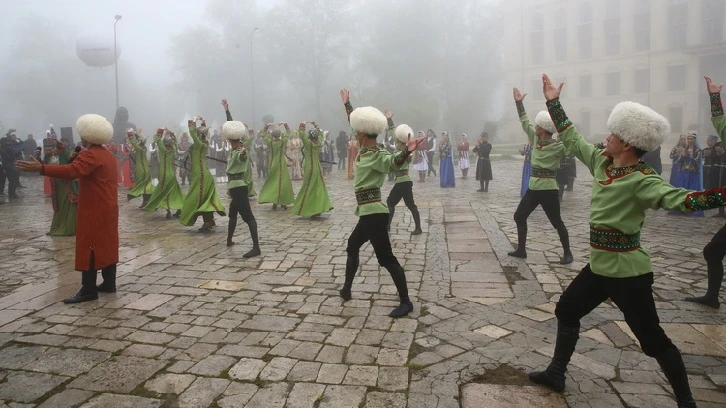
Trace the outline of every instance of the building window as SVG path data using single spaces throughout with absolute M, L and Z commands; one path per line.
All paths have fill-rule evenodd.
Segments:
M 671 131 L 677 133 L 681 133 L 683 130 L 683 110 L 681 106 L 674 105 L 669 108 L 669 119 L 671 126 Z
M 564 8 L 561 8 L 556 11 L 555 24 L 554 37 L 555 55 L 556 61 L 560 62 L 566 60 L 567 52 L 567 33 L 566 12 Z
M 607 72 L 606 75 L 606 86 L 605 93 L 607 96 L 620 95 L 620 72 Z
M 580 21 L 577 29 L 578 41 L 578 50 L 581 59 L 590 59 L 592 56 L 592 36 L 593 38 L 592 29 L 592 8 L 590 3 L 587 2 L 580 5 L 579 13 Z
M 686 89 L 686 65 L 676 65 L 668 67 L 667 79 L 668 81 L 667 87 L 668 91 L 682 91 Z
M 650 74 L 649 69 L 636 69 L 635 73 L 634 84 L 634 92 L 637 94 L 644 94 L 650 92 Z
M 580 122 L 578 128 L 579 132 L 586 137 L 586 138 L 590 136 L 591 126 L 590 111 L 581 111 L 580 116 Z
M 650 0 L 637 0 L 635 4 L 634 25 L 634 44 L 636 52 L 643 51 L 650 51 L 650 27 L 651 23 Z
M 703 4 L 702 13 L 703 22 L 702 25 L 703 29 L 702 40 L 703 44 L 717 44 L 722 42 L 723 40 L 724 13 L 726 8 L 726 2 L 723 0 L 704 0 Z
M 669 46 L 670 50 L 677 50 L 686 47 L 687 43 L 688 19 L 688 2 L 681 0 L 671 0 L 668 9 L 668 24 Z
M 532 64 L 544 64 L 544 21 L 542 13 L 534 13 L 532 24 L 531 38 Z
M 618 55 L 620 52 L 620 0 L 608 0 L 606 4 L 606 8 L 604 24 L 605 50 L 606 55 L 609 56 Z
M 592 97 L 592 76 L 588 73 L 586 74 L 581 74 L 579 78 L 579 97 Z

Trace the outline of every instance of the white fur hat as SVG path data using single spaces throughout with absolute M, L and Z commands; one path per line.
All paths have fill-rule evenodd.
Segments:
M 552 120 L 548 111 L 540 111 L 535 118 L 535 125 L 538 126 L 548 132 L 553 134 L 557 132 L 556 128 Z
M 245 125 L 239 121 L 226 121 L 222 126 L 222 136 L 229 140 L 239 140 L 245 138 L 247 134 L 247 130 Z
M 397 141 L 401 143 L 406 144 L 408 141 L 409 136 L 413 137 L 414 133 L 411 127 L 405 124 L 400 124 L 395 130 L 395 134 Z
M 670 124 L 667 119 L 650 108 L 635 102 L 627 101 L 618 104 L 614 107 L 607 121 L 607 126 L 610 132 L 621 140 L 647 152 L 654 150 L 661 145 L 671 130 Z
M 367 107 L 361 107 L 354 109 L 350 116 L 350 123 L 353 130 L 359 132 L 369 135 L 377 135 L 383 132 L 387 125 L 387 117 L 377 109 L 369 106 Z
M 86 114 L 79 118 L 76 123 L 76 129 L 82 140 L 83 140 L 94 145 L 102 145 L 107 143 L 113 138 L 113 127 L 111 123 L 107 121 L 105 117 L 95 114 Z

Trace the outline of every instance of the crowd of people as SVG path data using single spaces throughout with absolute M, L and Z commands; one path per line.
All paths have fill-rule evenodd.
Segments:
M 414 200 L 409 165 L 417 171 L 421 183 L 433 172 L 443 188 L 455 187 L 455 165 L 466 179 L 469 167 L 469 143 L 464 133 L 455 144 L 444 131 L 438 141 L 433 131 L 415 133 L 407 124 L 394 125 L 392 112 L 369 107 L 353 108 L 345 88 L 340 94 L 351 128 L 350 138 L 342 131 L 335 143 L 315 121 L 303 121 L 294 131 L 287 123 L 268 120 L 259 132 L 232 118 L 227 100 L 221 100 L 227 120 L 219 130 L 211 129 L 200 116 L 190 119 L 178 144 L 174 130 L 159 127 L 150 146 L 137 128 L 128 125 L 122 132 L 126 142 L 119 143 L 116 123 L 129 125 L 127 111 L 112 124 L 99 115 L 83 115 L 75 125 L 82 142 L 73 149 L 71 141 L 59 141 L 53 130 L 49 130 L 41 152 L 16 140 L 12 129 L 0 142 L 4 173 L 10 183 L 12 200 L 19 183 L 18 171 L 39 172 L 49 181 L 54 213 L 50 235 L 76 235 L 76 269 L 82 272 L 82 289 L 64 302 L 75 303 L 98 299 L 98 292 L 116 292 L 116 265 L 118 261 L 118 185 L 128 185 L 127 199 L 142 198 L 141 207 L 150 212 L 165 208 L 167 219 L 176 218 L 185 226 L 193 226 L 199 217 L 204 221 L 199 231 L 210 231 L 215 225 L 214 214 L 229 215 L 226 246 L 233 246 L 238 214 L 248 226 L 253 248 L 242 256 L 248 258 L 261 255 L 257 223 L 248 200 L 255 195 L 253 167 L 256 158 L 258 179 L 265 178 L 258 200 L 303 216 L 315 218 L 333 209 L 324 178 L 331 170 L 338 152 L 338 170 L 345 168 L 356 198 L 358 222 L 347 240 L 345 279 L 339 293 L 345 302 L 352 299 L 353 282 L 359 268 L 359 249 L 370 240 L 380 266 L 389 271 L 401 302 L 388 315 L 395 318 L 408 315 L 413 309 L 404 270 L 393 253 L 389 233 L 397 202 L 404 199 L 416 226 L 411 235 L 422 234 L 421 217 Z M 684 214 L 702 214 L 703 210 L 726 207 L 726 189 L 721 186 L 726 125 L 720 93 L 723 87 L 706 77 L 713 123 L 719 136 L 709 138 L 707 148 L 701 150 L 695 134 L 686 134 L 670 154 L 675 166 L 669 183 L 662 179 L 658 170 L 644 161 L 646 153 L 656 151 L 671 131 L 668 121 L 652 109 L 634 102 L 616 104 L 607 123 L 610 134 L 602 145 L 589 144 L 570 121 L 559 98 L 564 84 L 554 85 L 546 74 L 541 79 L 547 109 L 537 113 L 532 123 L 524 107 L 524 94 L 514 87 L 513 96 L 522 128 L 529 142 L 520 152 L 525 156 L 521 202 L 514 213 L 518 245 L 509 255 L 525 259 L 529 215 L 540 205 L 558 234 L 563 253 L 560 264 L 573 263 L 568 231 L 560 213 L 562 194 L 573 185 L 575 158 L 585 165 L 594 177 L 590 207 L 590 260 L 562 294 L 555 309 L 558 323 L 554 356 L 546 370 L 529 373 L 532 381 L 560 392 L 564 390 L 566 369 L 579 337 L 580 320 L 608 298 L 624 313 L 625 320 L 646 353 L 658 362 L 672 387 L 679 407 L 695 407 L 681 355 L 660 326 L 652 292 L 653 274 L 649 253 L 641 247 L 640 234 L 647 210 L 661 208 Z M 684 299 L 718 309 L 726 244 L 726 226 L 717 233 L 703 251 L 708 264 L 708 288 L 705 296 Z M 477 155 L 476 176 L 482 192 L 487 192 L 492 176 L 488 133 L 482 132 L 471 151 Z M 228 213 L 218 195 L 217 182 L 225 181 L 231 201 Z M 384 202 L 381 188 L 387 178 L 395 184 Z M 295 195 L 291 180 L 301 176 L 303 184 Z M 184 195 L 177 179 L 188 180 L 189 188 Z M 101 270 L 104 282 L 96 286 L 96 271 Z M 436 152 L 439 156 L 438 174 L 433 163 Z M 383 134 L 385 144 L 376 141 Z M 705 180 L 708 190 L 700 191 Z

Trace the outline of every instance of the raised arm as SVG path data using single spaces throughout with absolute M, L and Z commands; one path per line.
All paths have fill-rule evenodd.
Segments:
M 726 117 L 724 116 L 724 112 L 720 94 L 724 85 L 714 83 L 710 77 L 706 76 L 705 78 L 710 101 L 712 118 L 712 122 L 722 142 L 726 142 Z
M 233 120 L 230 112 L 228 103 L 226 99 L 223 99 L 222 101 L 222 105 L 225 111 L 226 115 L 227 121 L 231 121 Z
M 391 137 L 391 147 L 395 147 L 395 128 L 393 120 L 393 114 L 390 110 L 386 109 L 384 113 L 387 119 L 388 126 L 385 132 L 385 136 L 386 140 Z
M 521 125 L 523 130 L 527 136 L 530 144 L 536 144 L 536 133 L 534 127 L 529 120 L 525 109 L 523 104 L 523 100 L 527 94 L 522 94 L 516 86 L 513 90 L 513 98 L 514 98 Z
M 194 146 L 201 146 L 202 142 L 198 135 L 197 130 L 197 128 L 195 120 L 189 120 L 188 123 L 188 127 L 190 136 L 194 142 Z
M 564 82 L 557 87 L 553 85 L 550 79 L 547 75 L 543 75 L 543 91 L 547 101 L 547 107 L 557 130 L 567 152 L 575 155 L 589 168 L 592 174 L 597 157 L 601 156 L 602 150 L 592 144 L 586 141 L 579 133 L 567 116 L 560 102 L 559 98 Z

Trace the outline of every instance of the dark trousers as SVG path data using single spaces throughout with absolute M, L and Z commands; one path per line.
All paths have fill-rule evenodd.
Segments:
M 514 214 L 514 219 L 517 225 L 518 237 L 518 249 L 526 249 L 527 225 L 527 220 L 531 213 L 540 205 L 541 205 L 547 217 L 552 225 L 557 231 L 565 253 L 570 251 L 568 231 L 561 217 L 558 190 L 534 190 L 528 189 Z
M 401 301 L 409 301 L 407 285 L 405 274 L 397 259 L 393 254 L 391 245 L 386 227 L 389 215 L 388 213 L 381 213 L 371 215 L 361 216 L 356 226 L 348 239 L 345 283 L 344 287 L 349 290 L 351 286 L 359 265 L 359 253 L 360 249 L 366 242 L 370 241 L 373 248 L 379 264 L 387 269 L 397 289 Z
M 420 215 L 414 200 L 412 188 L 413 184 L 412 180 L 406 182 L 396 183 L 390 192 L 386 202 L 389 209 L 389 218 L 388 223 L 389 227 L 395 212 L 395 207 L 402 199 L 407 207 L 411 212 L 414 220 L 416 229 L 420 229 Z
M 346 164 L 346 156 L 343 156 L 340 151 L 339 153 L 338 166 L 338 170 L 347 169 Z
M 434 166 L 433 163 L 434 152 L 428 152 L 427 150 L 426 154 L 428 161 L 428 171 L 427 175 L 431 176 L 432 171 L 435 176 L 437 174 Z
M 6 177 L 5 167 L 0 164 L 0 193 L 5 193 Z
M 707 263 L 708 283 L 707 296 L 718 298 L 724 274 L 723 260 L 726 255 L 726 225 L 716 233 L 708 244 L 703 248 L 703 256 Z
M 668 349 L 677 349 L 660 326 L 652 291 L 653 273 L 627 278 L 610 278 L 594 274 L 588 263 L 561 295 L 556 307 L 555 313 L 560 323 L 573 328 L 579 328 L 581 319 L 592 311 L 596 307 L 609 298 L 614 302 L 623 313 L 626 322 L 638 340 L 645 354 L 652 357 L 659 356 Z
M 6 176 L 8 183 L 8 196 L 12 198 L 16 196 L 16 190 L 20 182 L 19 176 L 21 172 L 17 168 L 13 167 L 9 167 L 5 167 Z
M 255 222 L 255 219 L 251 209 L 248 196 L 248 189 L 247 185 L 242 187 L 236 187 L 229 190 L 232 198 L 229 209 L 229 226 L 230 236 L 233 234 L 236 227 L 238 214 L 246 224 L 250 224 L 250 222 Z

